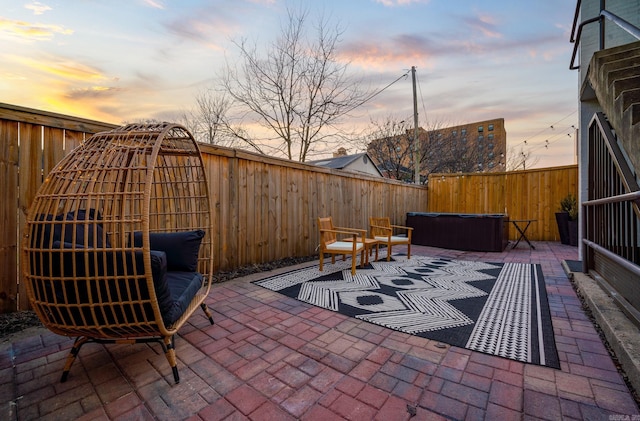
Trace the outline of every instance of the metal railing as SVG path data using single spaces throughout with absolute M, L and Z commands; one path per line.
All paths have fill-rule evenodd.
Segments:
M 604 23 L 606 19 L 614 23 L 619 27 L 640 41 L 640 29 L 622 18 L 606 10 L 605 9 L 605 0 L 601 0 L 600 5 L 600 11 L 598 16 L 584 21 L 578 25 L 577 23 L 580 12 L 581 0 L 577 1 L 571 33 L 570 42 L 574 44 L 569 70 L 575 70 L 581 67 L 574 64 L 581 38 L 582 29 L 587 25 L 598 21 L 600 26 L 599 33 L 599 50 L 605 49 L 605 38 Z
M 592 199 L 582 203 L 583 225 L 583 270 L 593 274 L 595 279 L 603 286 L 633 320 L 640 326 L 640 257 L 640 188 L 617 142 L 608 122 L 603 113 L 595 113 L 589 127 L 588 197 Z

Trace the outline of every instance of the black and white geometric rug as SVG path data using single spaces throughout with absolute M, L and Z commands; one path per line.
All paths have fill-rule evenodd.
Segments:
M 296 270 L 253 282 L 258 285 L 304 302 L 392 329 L 471 350 L 499 356 L 523 362 L 560 368 L 543 275 L 539 265 L 515 263 L 486 263 L 416 256 L 408 260 L 403 255 L 394 255 L 389 263 L 385 260 L 371 262 L 362 269 L 358 267 L 355 276 L 350 275 L 350 260 L 325 265 L 325 271 L 320 272 L 317 266 Z

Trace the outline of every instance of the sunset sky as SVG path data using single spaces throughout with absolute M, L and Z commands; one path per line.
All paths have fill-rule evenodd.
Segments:
M 537 167 L 574 164 L 574 125 L 577 125 L 577 73 L 568 69 L 572 48 L 569 38 L 576 0 L 474 0 L 323 0 L 304 2 L 273 0 L 53 0 L 34 1 L 0 0 L 0 102 L 118 124 L 145 118 L 171 120 L 194 105 L 194 96 L 203 89 L 214 86 L 225 62 L 238 58 L 232 40 L 246 39 L 260 43 L 274 40 L 286 15 L 286 6 L 307 5 L 312 17 L 323 14 L 344 28 L 339 58 L 350 63 L 349 69 L 377 89 L 382 89 L 415 65 L 417 69 L 420 124 L 428 127 L 430 121 L 444 121 L 454 125 L 504 117 L 509 149 L 528 152 L 539 159 Z M 411 77 L 394 84 L 356 111 L 353 124 L 365 125 L 372 119 L 412 114 L 413 107 Z

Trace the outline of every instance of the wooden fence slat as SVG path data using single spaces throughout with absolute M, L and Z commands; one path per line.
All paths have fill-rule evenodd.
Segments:
M 44 127 L 43 139 L 48 139 L 43 145 L 44 149 L 44 157 L 43 174 L 45 175 L 49 173 L 53 168 L 65 155 L 64 149 L 63 148 L 64 130 L 56 128 Z
M 18 166 L 19 170 L 18 185 L 18 224 L 19 228 L 24 227 L 28 210 L 43 180 L 43 166 L 44 160 L 42 144 L 42 126 L 25 123 L 20 123 L 19 128 L 19 153 Z M 27 303 L 26 291 L 23 284 L 18 282 L 18 295 L 19 297 L 18 308 L 23 308 Z M 25 170 L 20 171 L 20 169 L 29 169 Z
M 18 284 L 16 280 L 20 236 L 17 235 L 18 225 L 17 209 L 18 203 L 18 122 L 0 120 L 0 174 L 2 197 L 0 201 L 0 250 L 0 313 L 11 312 L 23 307 L 19 301 L 24 298 L 18 295 Z

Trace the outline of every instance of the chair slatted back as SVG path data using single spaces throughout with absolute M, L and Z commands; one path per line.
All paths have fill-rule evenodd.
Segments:
M 380 228 L 381 227 L 391 228 L 391 223 L 389 217 L 369 217 L 370 228 L 370 232 L 371 238 L 375 238 L 377 236 L 385 236 L 389 235 L 389 230 Z
M 337 240 L 337 234 L 334 232 L 321 231 L 324 230 L 334 230 L 334 226 L 332 221 L 332 217 L 318 217 L 318 226 L 320 231 L 321 239 L 321 245 L 327 244 L 331 244 Z

